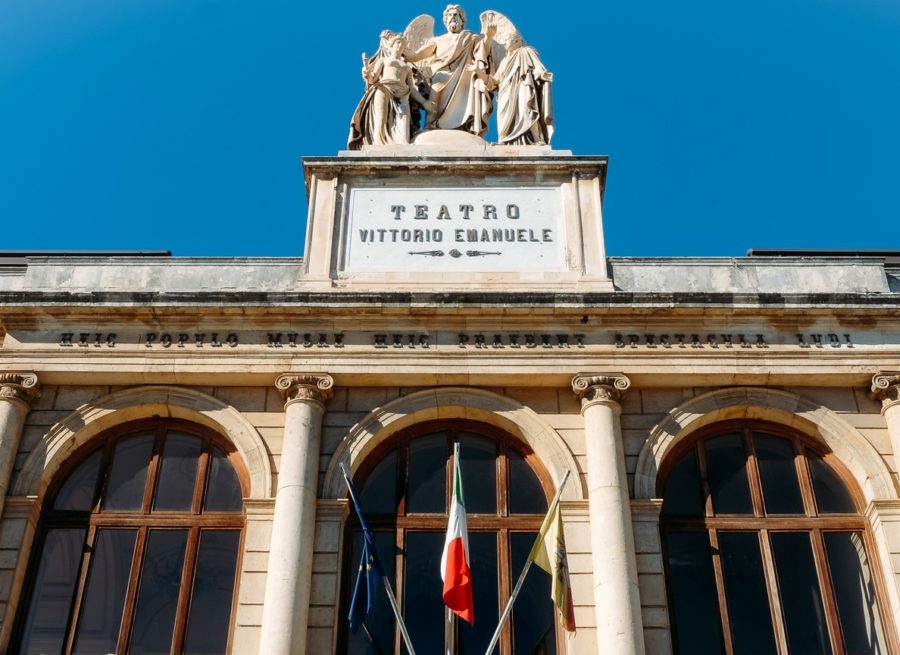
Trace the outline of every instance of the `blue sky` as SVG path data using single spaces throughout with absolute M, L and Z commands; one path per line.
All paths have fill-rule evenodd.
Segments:
M 177 255 L 244 256 L 301 256 L 307 203 L 300 164 L 302 155 L 334 155 L 344 147 L 350 116 L 364 88 L 359 73 L 361 51 L 374 52 L 382 28 L 400 30 L 419 13 L 440 17 L 445 2 L 306 2 L 265 0 L 0 0 L 0 249 L 170 249 Z M 897 0 L 599 1 L 582 3 L 495 2 L 483 5 L 466 3 L 470 28 L 478 30 L 478 13 L 491 7 L 509 16 L 555 74 L 556 147 L 582 155 L 610 155 L 604 219 L 608 254 L 623 256 L 741 255 L 749 248 L 900 248 L 900 4 Z

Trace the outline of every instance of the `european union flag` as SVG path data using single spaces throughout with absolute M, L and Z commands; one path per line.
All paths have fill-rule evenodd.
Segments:
M 346 469 L 342 465 L 342 471 L 356 512 L 363 532 L 363 541 L 362 550 L 358 573 L 354 587 L 348 616 L 352 633 L 356 633 L 360 625 L 364 622 L 369 611 L 372 607 L 384 574 L 376 551 L 373 534 L 368 527 L 358 499 L 358 494 L 347 473 Z

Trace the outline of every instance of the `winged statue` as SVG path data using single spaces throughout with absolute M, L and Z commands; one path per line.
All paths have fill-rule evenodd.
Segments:
M 501 13 L 490 10 L 480 14 L 481 29 L 478 34 L 466 29 L 466 14 L 461 6 L 452 4 L 443 11 L 442 20 L 447 33 L 435 36 L 433 17 L 426 15 L 417 16 L 402 33 L 382 31 L 378 51 L 370 58 L 363 55 L 363 77 L 367 88 L 352 118 L 348 147 L 353 150 L 368 145 L 410 144 L 419 132 L 433 130 L 462 130 L 482 138 L 487 133 L 496 95 L 498 143 L 510 145 L 549 145 L 553 130 L 551 91 L 552 75 L 543 65 L 536 50 L 526 45 L 513 23 Z

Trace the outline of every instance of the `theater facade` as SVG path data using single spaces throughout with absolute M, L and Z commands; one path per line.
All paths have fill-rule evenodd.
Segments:
M 380 52 L 365 64 L 366 93 L 356 111 L 348 151 L 302 160 L 308 199 L 303 258 L 195 258 L 156 253 L 0 253 L 0 653 L 222 653 L 274 655 L 407 653 L 386 593 L 374 593 L 362 630 L 351 631 L 347 617 L 364 547 L 361 524 L 349 501 L 342 466 L 355 482 L 381 564 L 417 653 L 484 653 L 554 496 L 559 493 L 577 631 L 566 632 L 550 596 L 551 578 L 537 567 L 530 572 L 501 632 L 497 653 L 610 654 L 729 653 L 900 653 L 900 477 L 900 258 L 897 253 L 752 252 L 745 258 L 608 258 L 602 237 L 607 158 L 552 149 L 551 76 L 502 16 L 485 12 L 481 36 L 461 30 L 466 17 L 453 5 L 443 15 L 448 34 L 435 38 L 414 21 L 404 34 L 383 33 Z M 455 443 L 459 444 L 475 612 L 474 625 L 448 618 L 441 596 L 440 562 L 451 501 Z M 457 113 L 495 98 L 500 116 L 497 145 L 481 140 L 482 117 Z M 419 54 L 449 48 L 464 58 L 455 70 L 412 66 L 414 40 Z M 509 86 L 530 76 L 528 106 L 541 109 L 524 123 Z M 431 92 L 418 98 L 404 81 L 427 73 Z M 429 127 L 417 134 L 405 111 Z

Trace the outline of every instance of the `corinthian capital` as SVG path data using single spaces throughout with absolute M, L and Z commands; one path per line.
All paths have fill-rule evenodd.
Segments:
M 618 405 L 622 395 L 630 386 L 630 381 L 624 374 L 618 373 L 598 374 L 580 373 L 572 379 L 572 388 L 577 397 L 581 399 L 583 409 L 594 402 L 614 403 Z
M 294 402 L 301 401 L 313 402 L 322 405 L 332 396 L 334 381 L 330 375 L 322 373 L 315 373 L 311 374 L 283 374 L 276 381 L 275 386 L 282 394 L 285 399 L 286 406 Z
M 5 372 L 0 374 L 0 399 L 10 399 L 17 400 L 29 404 L 40 394 L 40 387 L 36 373 L 30 372 L 25 373 L 17 372 Z
M 871 384 L 871 394 L 874 399 L 881 400 L 884 409 L 896 402 L 900 401 L 900 371 L 880 371 L 873 376 Z

